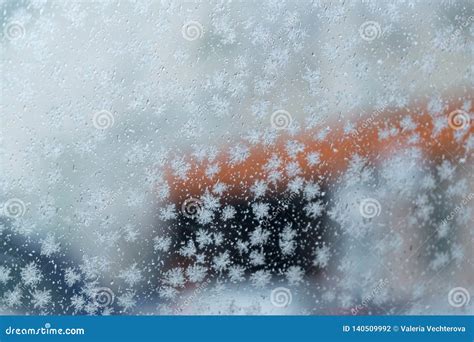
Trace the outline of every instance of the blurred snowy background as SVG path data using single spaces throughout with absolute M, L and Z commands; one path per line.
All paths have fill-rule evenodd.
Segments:
M 474 107 L 474 3 L 470 1 L 191 1 L 35 1 L 1 1 L 0 215 L 0 313 L 79 314 L 472 314 L 474 289 L 473 250 L 474 195 L 471 124 Z M 358 122 L 375 117 L 366 124 L 379 132 L 373 143 L 377 161 L 358 154 L 344 156 L 345 167 L 335 166 L 316 147 L 323 142 L 333 146 L 352 137 Z M 245 185 L 236 177 L 226 182 L 216 176 L 246 162 L 255 146 L 284 146 L 285 158 L 273 152 L 261 159 L 267 173 L 254 175 L 252 187 L 239 196 L 237 189 Z M 204 170 L 212 187 L 188 191 L 196 182 L 189 175 L 193 169 Z M 403 133 L 409 135 L 409 143 L 384 153 L 383 147 Z M 434 160 L 428 152 L 432 141 L 441 144 Z M 452 151 L 440 137 L 443 131 L 457 147 Z M 184 207 L 181 196 L 195 201 L 192 208 Z M 415 119 L 423 114 L 430 118 L 429 126 Z M 311 171 L 321 163 L 327 173 Z M 454 126 L 450 120 L 454 109 L 458 112 Z M 388 119 L 401 120 L 399 126 L 391 126 Z M 340 137 L 328 134 L 341 126 Z M 302 167 L 297 155 L 308 162 Z

